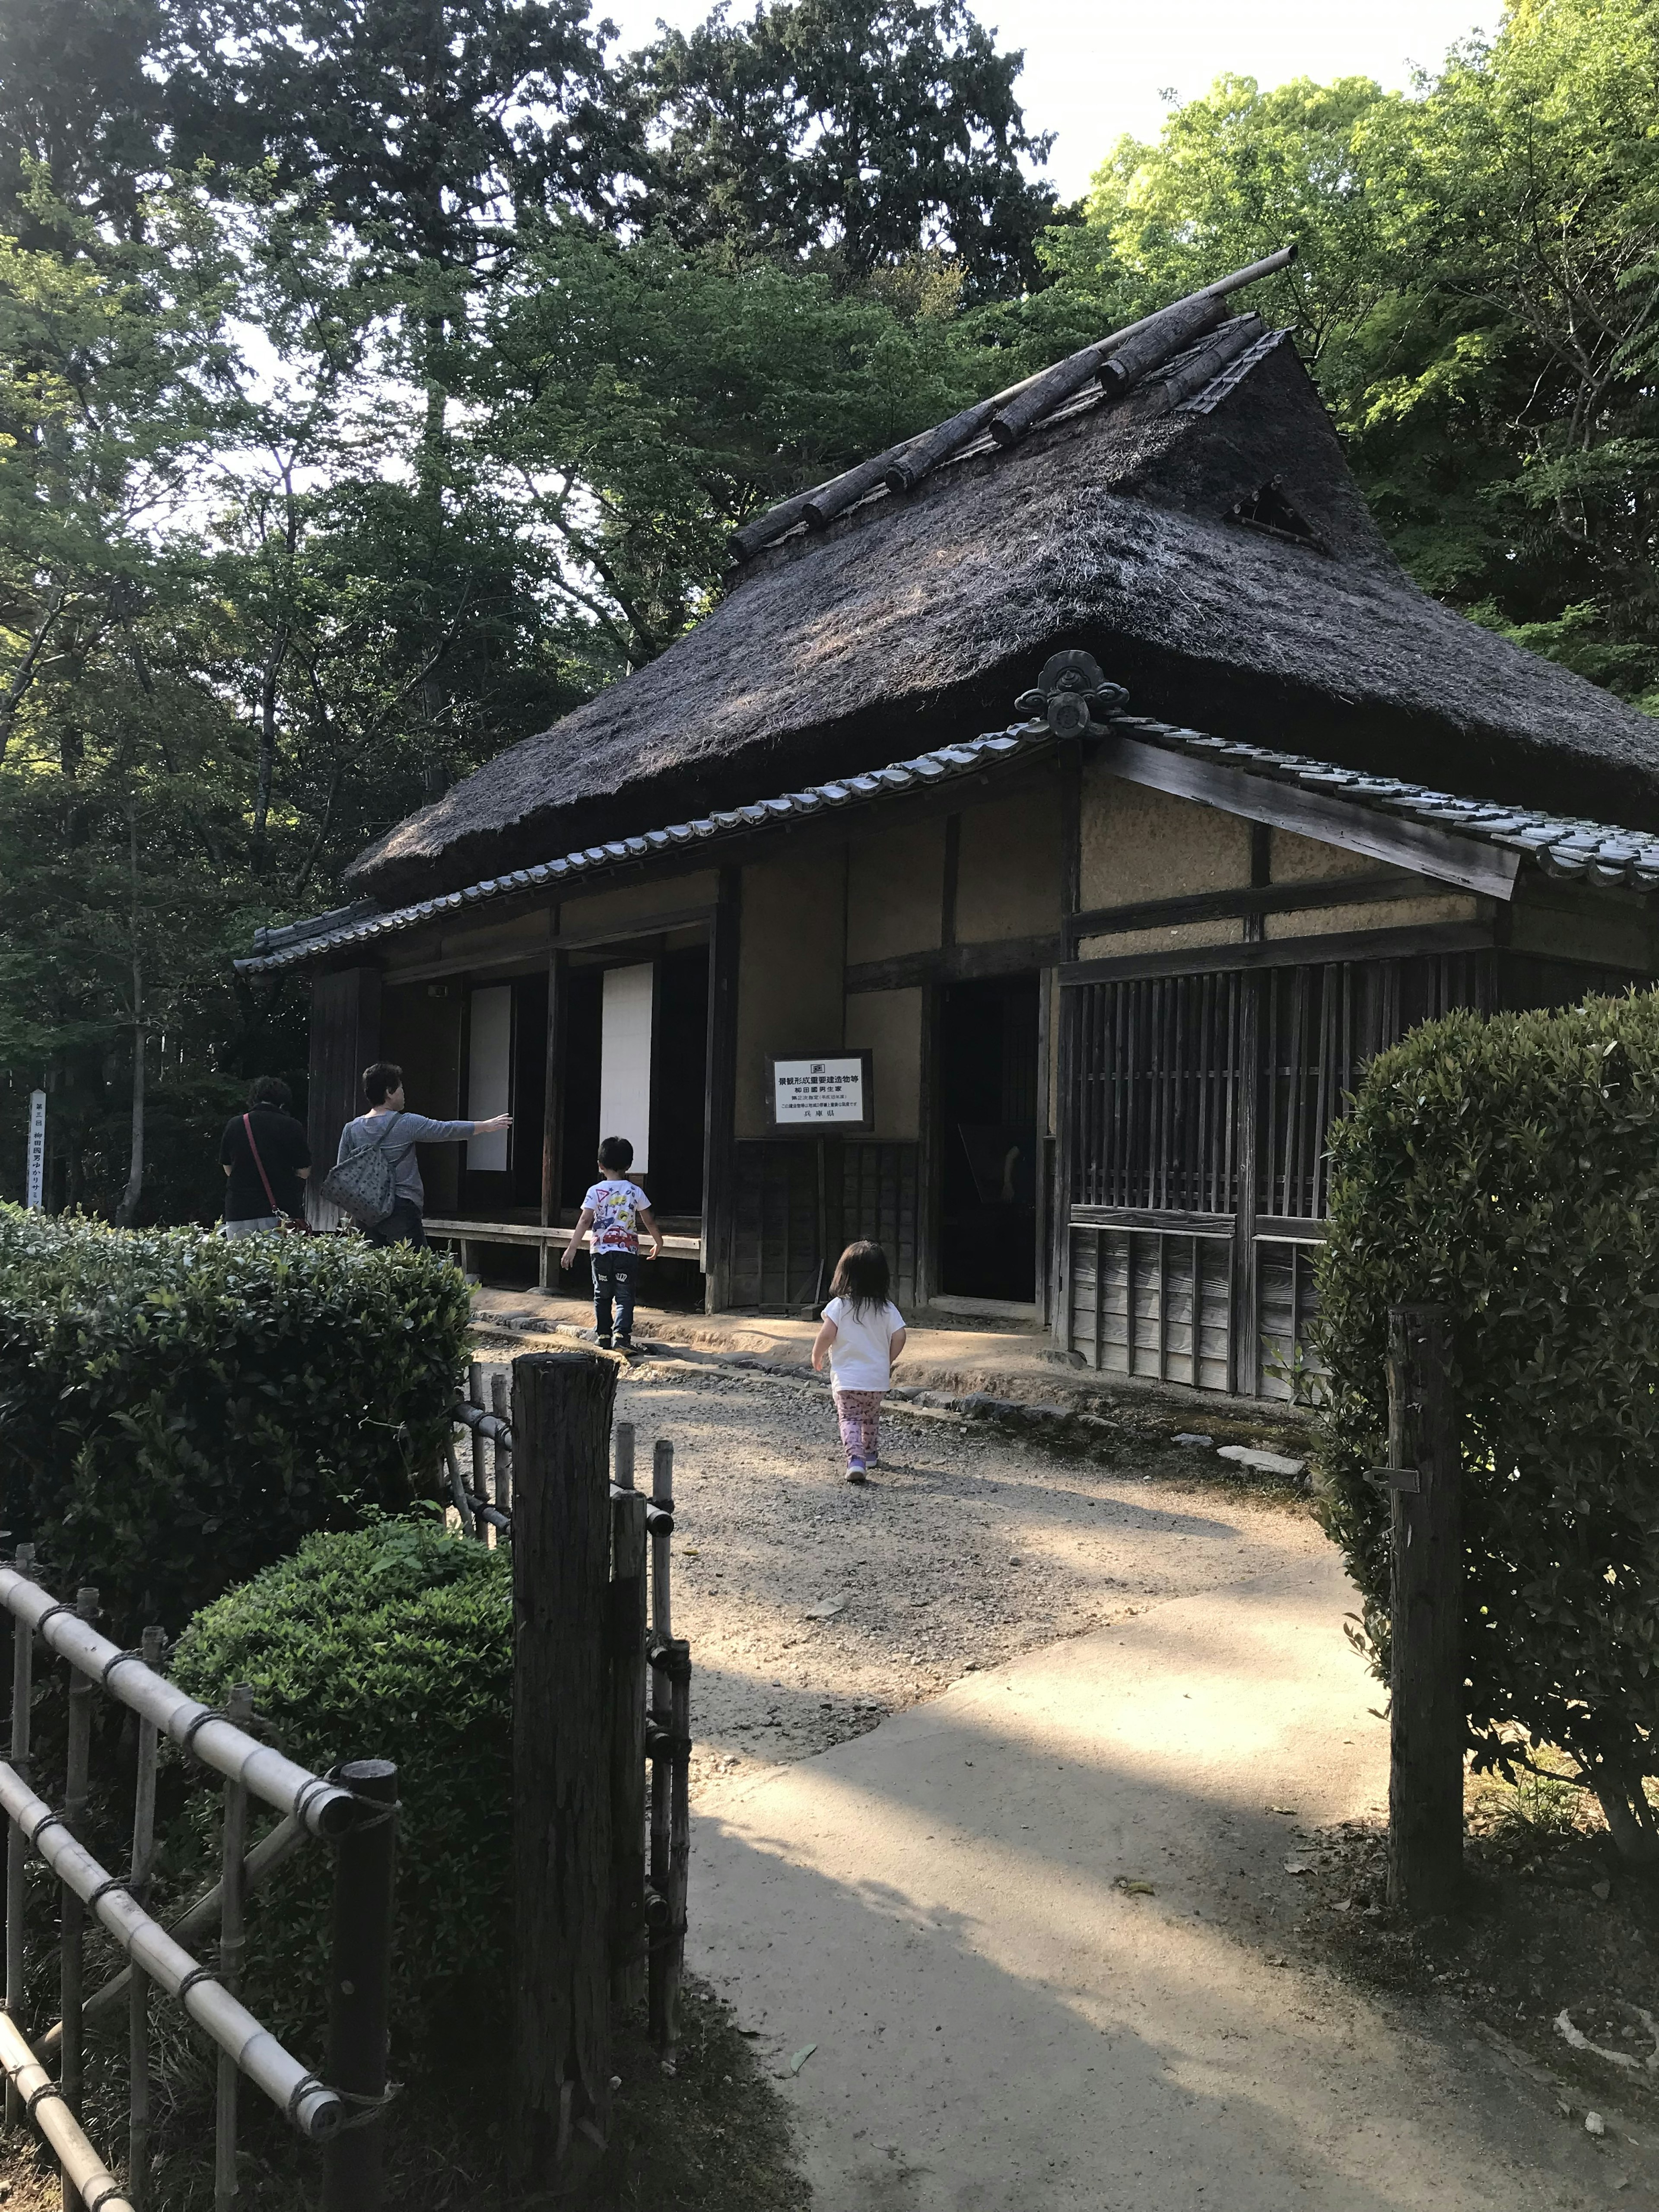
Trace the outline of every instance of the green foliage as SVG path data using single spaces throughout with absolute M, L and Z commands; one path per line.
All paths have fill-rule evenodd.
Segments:
M 629 82 L 649 123 L 644 216 L 686 246 L 722 245 L 745 259 L 759 255 L 830 269 L 855 283 L 925 248 L 946 248 L 975 299 L 1015 295 L 1037 277 L 1035 239 L 1056 212 L 1052 191 L 1025 172 L 1045 158 L 1052 138 L 1029 133 L 1014 90 L 1024 56 L 996 51 L 995 38 L 960 0 L 772 0 L 735 25 L 722 5 L 691 32 L 668 29 L 629 66 Z
M 660 232 L 624 246 L 578 229 L 535 230 L 515 272 L 499 291 L 477 369 L 476 392 L 489 410 L 477 427 L 478 455 L 506 459 L 521 484 L 524 516 L 564 562 L 600 581 L 586 601 L 620 656 L 638 664 L 654 657 L 714 602 L 731 529 L 757 507 L 827 476 L 951 412 L 985 390 L 986 358 L 965 341 L 956 312 L 958 290 L 927 262 L 887 271 L 885 295 L 842 290 L 829 276 L 757 263 L 737 266 L 714 250 L 685 251 Z
M 1464 1473 L 1467 1571 L 1464 1645 L 1469 1729 L 1480 1766 L 1510 1772 L 1527 1744 L 1561 1746 L 1599 1796 L 1621 1851 L 1659 1856 L 1659 1824 L 1643 1785 L 1659 1772 L 1659 1522 L 1653 1502 L 1659 1438 L 1659 995 L 1649 994 L 1554 1014 L 1455 1015 L 1425 1026 L 1370 1065 L 1348 1117 L 1336 1126 L 1330 1233 L 1320 1266 L 1320 1344 L 1328 1372 L 1323 1425 L 1328 1522 L 1362 1592 L 1372 1647 L 1386 1654 L 1389 1588 L 1388 1504 L 1361 1476 L 1386 1451 L 1388 1310 L 1391 1304 L 1437 1303 L 1450 1313 Z
M 437 1465 L 463 1362 L 471 1309 L 460 1274 L 434 1255 L 403 1247 L 379 1252 L 350 1237 L 222 1240 L 187 1232 L 122 1234 L 86 1219 L 47 1218 L 0 1206 L 0 1443 L 4 1449 L 6 1522 L 15 1537 L 36 1543 L 46 1577 L 62 1587 L 96 1585 L 117 1638 L 131 1643 L 149 1621 L 174 1629 L 201 1605 L 285 1553 L 313 1530 L 355 1527 L 369 1510 L 398 1509 Z
M 441 2031 L 451 2072 L 463 2051 L 481 2063 L 502 2033 L 510 1912 L 512 1591 L 510 1553 L 450 1536 L 434 1523 L 398 1519 L 348 1534 L 321 1534 L 196 1616 L 177 1649 L 169 1672 L 182 1688 L 216 1705 L 234 1683 L 252 1684 L 258 1714 L 276 1726 L 286 1753 L 320 1772 L 349 1758 L 386 1758 L 398 1764 L 400 1799 L 392 2015 L 395 2072 L 421 2063 Z M 325 2008 L 330 1855 L 303 1851 L 252 1905 L 247 1999 L 259 2017 L 303 2050 L 317 2049 Z M 193 1856 L 189 1824 L 173 1843 L 175 1862 Z
M 1659 140 L 1651 125 L 1659 75 L 1659 11 L 1651 0 L 1534 0 L 1511 10 L 1492 43 L 1469 42 L 1409 97 L 1358 79 L 1264 89 L 1233 76 L 1173 112 L 1156 145 L 1123 140 L 1097 176 L 1081 235 L 1060 235 L 1050 252 L 1061 283 L 1137 312 L 1294 238 L 1301 257 L 1252 302 L 1292 324 L 1349 443 L 1354 468 L 1399 554 L 1425 588 L 1642 702 L 1659 695 L 1659 597 L 1650 550 L 1659 467 Z

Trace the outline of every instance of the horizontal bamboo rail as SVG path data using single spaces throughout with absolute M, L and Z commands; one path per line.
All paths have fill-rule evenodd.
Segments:
M 337 2130 L 347 2115 L 343 2100 L 315 2077 L 150 1916 L 134 1902 L 124 1883 L 112 1877 L 66 1829 L 62 1817 L 33 1792 L 10 1766 L 0 1762 L 0 1807 L 57 1876 L 96 1917 L 128 1956 L 184 2008 L 309 2141 L 322 2142 Z
M 59 2088 L 10 2017 L 0 2010 L 0 2060 L 6 2079 L 57 2154 L 67 2183 L 77 2194 L 85 2212 L 133 2212 L 131 2200 L 95 2154 Z
M 15 1568 L 0 1568 L 0 1605 L 40 1634 L 49 1648 L 198 1759 L 267 1805 L 297 1820 L 314 1837 L 337 1837 L 352 1823 L 358 1809 L 352 1794 L 308 1772 L 184 1693 L 144 1665 L 137 1654 L 123 1650 Z
M 308 1840 L 305 1829 L 292 1817 L 278 1824 L 248 1852 L 244 1862 L 244 1891 L 250 1896 Z M 220 1917 L 222 1888 L 216 1881 L 166 1932 L 180 1943 L 210 1929 Z M 120 1971 L 83 2001 L 82 2019 L 88 2021 L 117 2005 L 129 1990 L 132 1970 L 129 1966 Z M 48 2055 L 56 2050 L 61 2037 L 61 2021 L 50 2027 L 39 2041 L 40 2051 Z

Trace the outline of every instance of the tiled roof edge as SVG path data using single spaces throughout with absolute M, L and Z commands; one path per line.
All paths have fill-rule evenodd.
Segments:
M 348 945 L 373 942 L 494 898 L 552 887 L 686 846 L 945 781 L 1052 740 L 1046 721 L 1016 725 L 884 767 L 623 839 L 582 848 L 548 862 L 302 937 L 290 945 L 234 961 L 239 974 L 260 975 L 295 966 Z
M 684 847 L 936 783 L 1050 742 L 1046 721 L 1021 723 L 873 770 L 580 850 L 452 892 L 305 936 L 283 949 L 236 960 L 236 972 L 250 975 L 287 969 L 352 944 L 368 944 L 489 900 L 567 883 Z M 1170 749 L 1522 853 L 1551 877 L 1646 891 L 1659 889 L 1659 839 L 1612 825 L 1466 799 L 1394 778 L 1370 775 L 1139 717 L 1112 716 L 1110 728 Z

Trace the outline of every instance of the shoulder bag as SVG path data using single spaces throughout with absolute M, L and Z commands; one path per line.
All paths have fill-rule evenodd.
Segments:
M 395 1205 L 395 1167 L 385 1151 L 386 1139 L 403 1115 L 396 1114 L 389 1119 L 383 1132 L 369 1145 L 353 1152 L 328 1171 L 320 1186 L 320 1196 L 337 1206 L 362 1229 L 374 1228 L 389 1218 Z
M 250 1114 L 245 1112 L 241 1118 L 253 1161 L 258 1171 L 269 1203 L 270 1213 L 276 1220 L 280 1232 L 308 1234 L 308 1224 L 301 1218 L 287 1213 L 276 1200 L 253 1133 Z

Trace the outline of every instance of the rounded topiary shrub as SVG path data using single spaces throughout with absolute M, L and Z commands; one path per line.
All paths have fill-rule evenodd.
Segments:
M 351 1758 L 388 1758 L 398 1765 L 400 1803 L 392 2017 L 397 2067 L 419 2066 L 441 2028 L 449 2053 L 487 2054 L 501 2029 L 510 1898 L 512 1597 L 510 1555 L 447 1534 L 434 1519 L 390 1520 L 359 1531 L 321 1535 L 198 1614 L 179 1644 L 168 1672 L 183 1689 L 216 1706 L 236 1683 L 251 1684 L 258 1716 L 273 1725 L 286 1754 L 321 1773 Z M 251 1905 L 246 1999 L 264 2022 L 315 2063 L 325 2021 L 332 1852 L 310 1844 L 286 1865 Z M 203 1795 L 177 1826 L 167 1855 L 176 1874 L 206 1858 L 216 1815 Z
M 0 1205 L 0 1452 L 6 1524 L 15 1539 L 37 1544 L 43 1572 L 60 1588 L 99 1587 L 108 1632 L 129 1644 L 150 1621 L 175 1632 L 198 1607 L 289 1553 L 313 1530 L 355 1526 L 367 1510 L 401 1511 L 437 1468 L 465 1360 L 471 1305 L 463 1277 L 438 1255 L 403 1247 L 380 1252 L 356 1237 L 258 1237 L 231 1243 L 192 1231 L 126 1233 L 82 1218 L 54 1218 Z
M 1455 1015 L 1422 1028 L 1370 1065 L 1347 1118 L 1334 1129 L 1330 1231 L 1320 1269 L 1320 1343 L 1328 1370 L 1323 1446 L 1328 1521 L 1360 1586 L 1372 1648 L 1387 1662 L 1389 1506 L 1361 1474 L 1386 1455 L 1388 1310 L 1392 1304 L 1439 1304 L 1450 1313 L 1463 1462 L 1468 1714 L 1477 1765 L 1509 1771 L 1530 1741 L 1564 1747 L 1600 1799 L 1619 1848 L 1631 1857 L 1659 1857 L 1659 1826 L 1644 1786 L 1659 1770 L 1659 997 L 1650 993 L 1553 1014 Z

